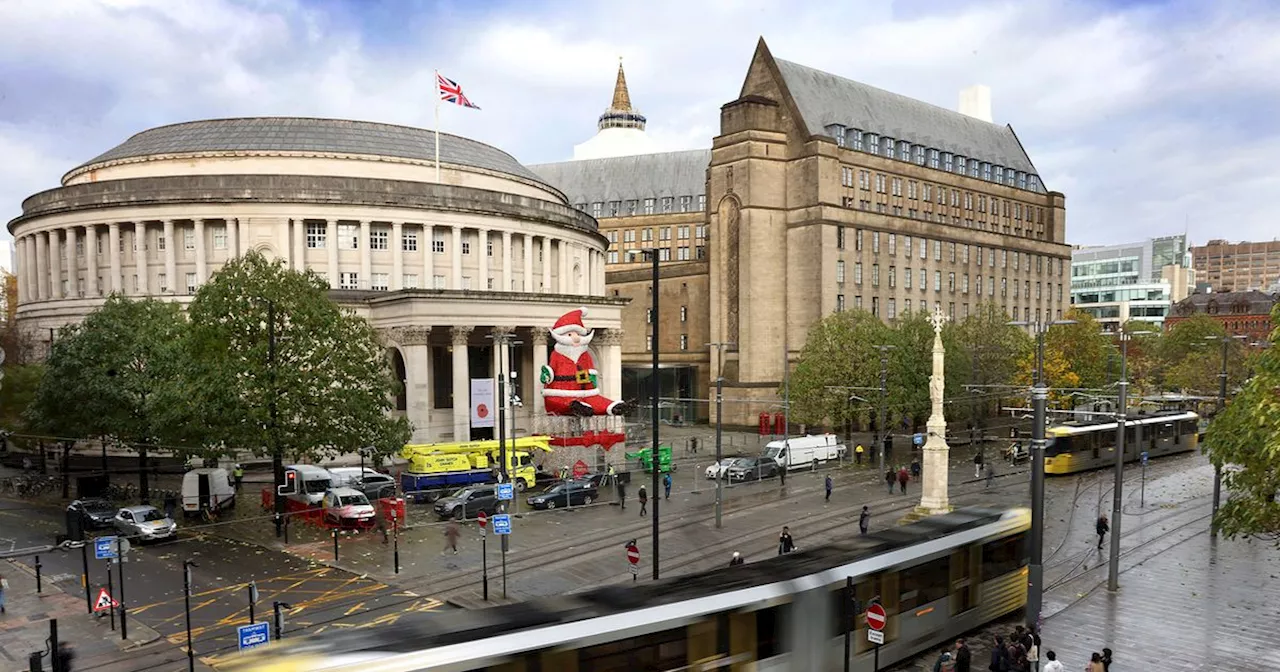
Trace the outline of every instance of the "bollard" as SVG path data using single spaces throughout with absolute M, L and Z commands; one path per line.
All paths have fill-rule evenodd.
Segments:
M 339 558 L 339 549 L 338 530 L 335 528 L 333 531 L 334 559 L 336 563 Z
M 37 554 L 34 558 L 34 567 L 36 575 L 36 582 L 37 594 L 42 594 L 42 565 L 40 561 L 40 558 Z

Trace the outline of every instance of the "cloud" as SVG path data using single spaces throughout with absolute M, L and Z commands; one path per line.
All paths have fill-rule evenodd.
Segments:
M 1137 4 L 1048 0 L 949 3 L 932 0 L 810 4 L 768 0 L 689 2 L 654 0 L 638 11 L 621 11 L 615 3 L 412 3 L 399 6 L 403 14 L 351 5 L 251 0 L 103 0 L 72 3 L 14 0 L 0 4 L 0 217 L 14 217 L 26 195 L 56 186 L 62 173 L 147 127 L 191 119 L 263 114 L 349 117 L 430 127 L 433 123 L 434 68 L 459 81 L 482 110 L 442 109 L 442 128 L 497 145 L 527 163 L 562 160 L 595 132 L 595 119 L 609 102 L 617 57 L 624 56 L 633 102 L 650 119 L 649 134 L 665 149 L 707 147 L 718 131 L 718 108 L 738 95 L 757 36 L 764 35 L 774 55 L 954 109 L 959 89 L 976 82 L 991 85 L 996 121 L 1012 123 L 1049 187 L 1067 193 L 1069 243 L 1097 244 L 1171 234 L 1188 227 L 1193 238 L 1269 239 L 1277 235 L 1268 200 L 1280 184 L 1280 123 L 1272 112 L 1280 103 L 1280 81 L 1273 73 L 1280 56 L 1280 6 L 1260 0 L 1197 3 L 1186 0 Z

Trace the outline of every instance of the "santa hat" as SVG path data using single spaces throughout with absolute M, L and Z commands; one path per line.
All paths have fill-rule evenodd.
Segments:
M 583 307 L 573 311 L 566 313 L 556 322 L 551 331 L 554 335 L 566 335 L 572 332 L 584 335 L 591 332 L 583 325 L 583 319 L 587 314 L 587 308 Z

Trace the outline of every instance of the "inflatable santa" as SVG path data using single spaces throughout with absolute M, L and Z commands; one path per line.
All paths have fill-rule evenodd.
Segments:
M 543 366 L 540 375 L 546 412 L 551 415 L 574 415 L 584 417 L 599 415 L 624 415 L 628 410 L 624 402 L 607 399 L 598 390 L 599 374 L 588 346 L 592 340 L 593 332 L 584 327 L 583 318 L 587 312 L 586 307 L 563 314 L 550 331 L 555 343 L 547 364 Z

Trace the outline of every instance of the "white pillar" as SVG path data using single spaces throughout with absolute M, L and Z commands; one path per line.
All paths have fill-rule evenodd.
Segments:
M 545 408 L 542 394 L 544 386 L 541 380 L 542 367 L 548 364 L 547 332 L 542 325 L 537 325 L 532 328 L 532 360 L 533 368 L 531 378 L 533 382 L 532 398 L 524 400 L 525 406 L 533 414 L 538 416 L 545 415 Z
M 560 276 L 559 284 L 561 294 L 569 294 L 573 293 L 570 275 L 571 266 L 570 262 L 571 246 L 568 241 L 562 240 L 560 244 L 559 270 Z
M 293 238 L 291 244 L 294 251 L 295 269 L 303 272 L 307 269 L 306 256 L 306 225 L 304 220 L 296 217 L 293 221 Z
M 68 297 L 81 297 L 80 287 L 78 283 L 79 265 L 79 260 L 77 252 L 77 227 L 68 227 L 65 229 L 66 239 L 66 264 L 68 280 Z
M 550 272 L 551 264 L 551 251 L 550 238 L 544 235 L 541 239 L 541 264 L 542 284 L 541 291 L 545 293 L 549 293 L 553 291 Z
M 85 225 L 85 251 L 87 262 L 87 275 L 86 280 L 87 288 L 87 295 L 95 298 L 101 296 L 101 288 L 98 280 L 99 270 L 98 249 L 100 237 L 96 224 Z
M 393 264 L 391 281 L 389 285 L 390 289 L 395 290 L 403 290 L 403 226 L 401 222 L 393 222 L 390 243 Z
M 50 297 L 49 288 L 48 253 L 47 246 L 48 238 L 45 232 L 34 233 L 36 250 L 35 257 L 37 297 L 42 301 Z
M 502 291 L 512 291 L 513 270 L 512 265 L 511 232 L 505 230 L 502 234 L 502 258 L 503 260 Z
M 137 275 L 137 293 L 144 296 L 149 294 L 149 287 L 147 257 L 146 247 L 147 243 L 147 227 L 145 221 L 136 221 L 134 225 L 135 255 L 135 271 Z
M 27 302 L 28 267 L 27 254 L 27 240 L 25 236 L 21 236 L 14 239 L 14 263 L 15 267 L 13 270 L 17 277 L 17 298 L 20 304 Z
M 205 238 L 205 234 L 204 219 L 197 218 L 193 220 L 196 260 L 196 283 L 197 287 L 203 285 L 207 278 L 207 250 Z
M 468 340 L 474 327 L 468 326 L 456 326 L 451 328 L 452 350 L 454 442 L 466 441 L 470 439 L 470 390 Z
M 601 366 L 600 372 L 602 379 L 604 395 L 608 398 L 617 400 L 622 398 L 622 375 L 621 371 L 622 353 L 622 334 L 620 330 L 609 329 L 602 351 L 607 364 Z
M 177 288 L 179 284 L 176 267 L 176 248 L 180 244 L 175 235 L 175 228 L 173 220 L 167 218 L 163 223 L 163 233 L 165 241 L 165 267 L 167 290 L 167 294 L 178 294 Z
M 326 221 L 327 273 L 331 289 L 339 287 L 338 253 L 337 224 L 336 220 L 330 219 Z
M 371 285 L 372 261 L 371 234 L 371 220 L 360 220 L 360 239 L 359 243 L 361 250 L 361 260 L 360 275 L 357 286 L 361 289 L 369 289 Z
M 526 292 L 534 292 L 535 288 L 533 280 L 533 236 L 529 234 L 525 234 L 523 238 L 523 256 L 524 286 L 523 290 Z
M 109 222 L 108 227 L 108 256 L 110 264 L 110 274 L 108 285 L 112 292 L 123 292 L 120 246 L 120 231 L 118 222 Z
M 483 228 L 477 229 L 478 241 L 477 246 L 478 262 L 478 281 L 475 288 L 482 291 L 488 289 L 489 266 L 488 259 L 488 230 Z
M 48 244 L 50 279 L 50 297 L 54 299 L 62 299 L 61 270 L 61 237 L 59 231 L 55 229 L 48 232 Z
M 237 219 L 228 217 L 224 219 L 226 230 L 228 253 L 228 260 L 235 259 L 241 255 L 240 245 L 239 226 Z
M 419 286 L 426 289 L 434 289 L 434 253 L 433 226 L 428 223 L 424 223 L 422 229 L 420 253 L 423 257 L 424 268 L 422 281 Z
M 452 263 L 451 268 L 450 289 L 457 290 L 462 289 L 462 232 L 461 227 L 456 225 L 451 227 L 452 245 L 451 261 Z
M 431 409 L 432 372 L 430 366 L 431 354 L 429 344 L 430 326 L 394 329 L 405 366 L 405 374 L 406 416 L 413 426 L 412 443 L 429 443 L 438 432 L 432 431 L 430 419 Z

